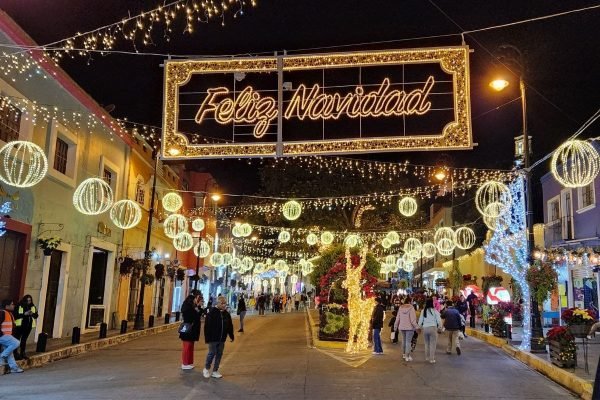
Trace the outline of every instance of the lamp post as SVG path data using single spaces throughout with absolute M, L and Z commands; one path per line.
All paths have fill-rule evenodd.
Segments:
M 217 202 L 221 199 L 221 195 L 217 193 L 213 193 L 211 196 L 211 199 L 214 203 L 215 225 L 215 235 L 214 246 L 213 251 L 216 252 L 218 248 L 219 235 L 218 234 L 218 207 Z M 211 286 L 214 281 L 215 281 L 216 277 L 215 265 L 211 270 Z

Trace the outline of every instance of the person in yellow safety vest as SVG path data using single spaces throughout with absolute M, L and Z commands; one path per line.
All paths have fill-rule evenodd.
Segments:
M 21 373 L 24 371 L 17 364 L 13 355 L 13 351 L 19 347 L 19 341 L 12 335 L 13 331 L 14 319 L 12 313 L 14 310 L 14 302 L 8 298 L 2 301 L 0 308 L 0 348 L 2 351 L 0 354 L 0 375 L 5 374 L 5 366 L 8 364 L 11 373 Z
M 37 309 L 33 302 L 31 295 L 25 295 L 19 303 L 15 311 L 15 325 L 16 327 L 14 336 L 20 341 L 20 354 L 15 353 L 15 359 L 28 359 L 25 351 L 28 338 L 31 332 L 36 326 L 36 320 L 38 317 Z

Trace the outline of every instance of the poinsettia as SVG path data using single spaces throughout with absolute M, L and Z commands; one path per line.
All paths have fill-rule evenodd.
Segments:
M 561 317 L 567 325 L 584 324 L 592 325 L 597 319 L 597 315 L 595 311 L 590 309 L 581 309 L 577 308 L 570 308 L 562 312 Z

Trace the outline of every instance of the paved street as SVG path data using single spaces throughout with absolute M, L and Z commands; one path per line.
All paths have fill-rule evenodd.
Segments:
M 411 399 L 557 399 L 574 398 L 569 392 L 496 349 L 470 338 L 464 341 L 462 357 L 444 355 L 445 337 L 438 346 L 437 365 L 425 364 L 422 343 L 418 345 L 414 363 L 407 364 L 402 361 L 399 347 L 385 343 L 383 356 L 346 357 L 341 351 L 309 349 L 305 313 L 294 313 L 247 318 L 246 334 L 238 335 L 234 343 L 227 343 L 221 369 L 224 379 L 204 379 L 200 373 L 206 351 L 203 343 L 199 343 L 195 356 L 196 370 L 180 371 L 180 344 L 175 331 L 134 341 L 27 371 L 23 374 L 0 376 L 0 399 L 266 399 L 394 399 L 406 396 Z

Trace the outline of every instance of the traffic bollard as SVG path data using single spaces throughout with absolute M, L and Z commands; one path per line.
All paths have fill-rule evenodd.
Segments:
M 127 326 L 128 322 L 127 320 L 123 320 L 122 319 L 121 324 L 120 334 L 125 334 L 127 331 Z
M 72 343 L 73 345 L 81 343 L 80 342 L 80 328 L 78 327 L 73 327 L 72 334 Z
M 181 314 L 179 311 L 175 313 L 175 321 L 178 322 L 180 320 L 180 316 Z
M 36 347 L 36 352 L 38 353 L 42 353 L 46 351 L 47 339 L 48 337 L 47 333 L 43 332 L 38 335 L 38 341 Z
M 154 321 L 155 317 L 152 315 L 149 316 L 148 328 L 152 328 L 154 325 Z
M 99 335 L 99 339 L 103 339 L 107 337 L 107 324 L 105 323 L 101 323 L 100 326 Z
M 164 322 L 165 324 L 169 324 L 170 322 L 170 315 L 171 314 L 167 313 L 166 312 Z

